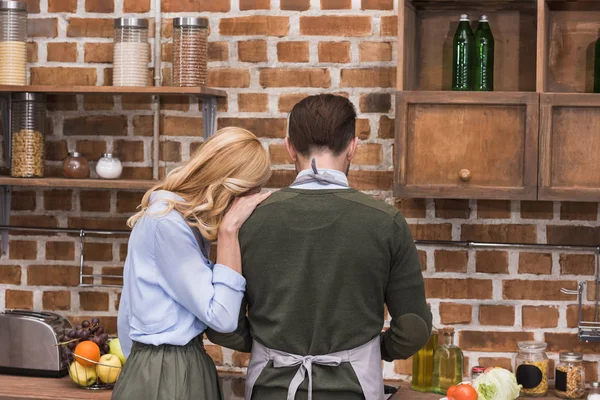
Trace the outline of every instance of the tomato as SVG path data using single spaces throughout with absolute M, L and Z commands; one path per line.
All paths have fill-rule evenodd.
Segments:
M 458 387 L 456 385 L 452 385 L 454 386 L 449 387 L 446 393 L 448 400 L 451 400 L 453 398 L 453 394 L 454 390 Z
M 478 400 L 478 394 L 474 387 L 469 384 L 463 384 L 457 386 L 453 392 L 452 396 L 454 400 Z

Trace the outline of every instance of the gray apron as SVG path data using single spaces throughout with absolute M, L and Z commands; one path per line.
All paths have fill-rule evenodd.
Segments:
M 342 363 L 350 363 L 357 377 L 366 400 L 384 400 L 384 388 L 381 362 L 380 337 L 378 336 L 371 341 L 353 349 L 337 352 L 330 354 L 314 356 L 310 355 L 302 356 L 268 348 L 255 340 L 253 343 L 251 357 L 247 372 L 245 399 L 251 400 L 254 386 L 260 375 L 269 362 L 273 362 L 273 368 L 292 367 L 299 367 L 289 386 L 287 400 L 294 400 L 299 387 L 307 377 L 308 379 L 308 400 L 312 400 L 312 364 L 334 367 L 338 366 Z M 292 187 L 308 183 L 317 182 L 324 185 L 333 184 L 348 187 L 346 183 L 338 180 L 326 172 L 319 174 L 314 157 L 311 164 L 313 172 L 300 177 L 290 186 Z

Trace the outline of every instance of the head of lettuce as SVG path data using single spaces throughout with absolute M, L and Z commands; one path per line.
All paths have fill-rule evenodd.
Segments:
M 514 400 L 519 397 L 521 386 L 518 385 L 514 374 L 503 368 L 496 367 L 487 370 L 473 381 L 472 384 L 479 394 L 479 400 Z

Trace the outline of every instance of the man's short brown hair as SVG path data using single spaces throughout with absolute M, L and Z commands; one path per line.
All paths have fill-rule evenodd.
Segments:
M 289 116 L 289 137 L 293 146 L 301 155 L 308 156 L 315 151 L 328 150 L 337 156 L 345 150 L 355 136 L 356 112 L 354 106 L 347 98 L 330 94 L 323 94 L 307 97 L 294 106 Z

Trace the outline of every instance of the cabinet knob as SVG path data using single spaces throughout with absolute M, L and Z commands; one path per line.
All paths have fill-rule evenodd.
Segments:
M 460 179 L 464 182 L 467 182 L 471 180 L 472 174 L 470 170 L 466 169 L 462 169 L 459 173 L 459 175 Z

